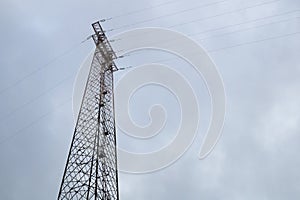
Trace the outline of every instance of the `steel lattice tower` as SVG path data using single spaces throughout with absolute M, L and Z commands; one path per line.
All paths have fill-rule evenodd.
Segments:
M 58 196 L 58 200 L 64 199 L 86 199 L 119 200 L 118 187 L 118 174 L 117 165 L 116 142 L 116 134 L 114 112 L 113 79 L 113 73 L 118 69 L 113 61 L 116 56 L 99 22 L 91 24 L 96 34 L 92 36 L 96 46 L 94 54 L 79 113 L 71 145 Z

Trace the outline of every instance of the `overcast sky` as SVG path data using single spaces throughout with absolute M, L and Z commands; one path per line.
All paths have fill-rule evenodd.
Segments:
M 0 41 L 0 99 L 0 199 L 11 200 L 21 199 L 36 200 L 56 200 L 74 128 L 74 121 L 72 107 L 72 93 L 76 74 L 84 60 L 94 48 L 93 41 L 81 42 L 93 32 L 89 24 L 103 18 L 113 18 L 102 25 L 106 30 L 115 29 L 107 33 L 109 37 L 126 30 L 148 26 L 167 28 L 188 35 L 207 50 L 223 78 L 227 99 L 227 111 L 223 134 L 213 152 L 205 160 L 198 160 L 198 155 L 203 136 L 208 126 L 210 102 L 203 79 L 195 74 L 191 66 L 162 52 L 145 51 L 139 54 L 129 56 L 117 62 L 121 67 L 134 66 L 167 58 L 163 63 L 175 68 L 185 75 L 196 92 L 201 113 L 198 136 L 191 147 L 182 158 L 169 167 L 153 173 L 136 175 L 120 173 L 120 200 L 154 199 L 195 200 L 201 199 L 256 200 L 297 199 L 300 195 L 300 95 L 300 66 L 299 62 L 300 42 L 300 2 L 296 0 L 257 0 L 253 1 L 241 0 L 218 1 L 214 0 L 175 0 L 171 2 L 167 0 L 157 0 L 151 1 L 141 0 L 123 1 L 119 0 L 103 1 L 97 0 L 75 1 L 1 0 L 0 5 L 1 36 Z M 164 105 L 168 114 L 165 130 L 160 133 L 165 135 L 151 141 L 131 141 L 118 129 L 118 144 L 124 148 L 137 147 L 131 151 L 152 151 L 166 143 L 178 125 L 178 104 L 174 96 L 158 86 L 149 86 L 142 89 L 134 95 L 130 105 L 133 120 L 142 125 L 149 123 L 147 111 L 152 104 L 157 103 Z M 116 73 L 116 81 L 126 74 L 127 70 Z M 219 2 L 209 6 L 199 7 L 214 2 Z M 209 31 L 224 26 L 228 28 Z M 240 24 L 236 26 L 227 25 Z

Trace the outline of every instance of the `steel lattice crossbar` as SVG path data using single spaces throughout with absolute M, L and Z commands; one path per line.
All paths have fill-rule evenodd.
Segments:
M 116 147 L 116 136 L 114 112 L 113 87 L 113 72 L 118 69 L 113 61 L 115 55 L 99 23 L 97 22 L 93 24 L 95 34 L 93 36 L 96 46 L 84 94 L 75 129 L 62 181 L 58 197 L 59 200 L 64 199 L 90 199 L 115 200 L 119 200 L 118 189 L 118 177 Z

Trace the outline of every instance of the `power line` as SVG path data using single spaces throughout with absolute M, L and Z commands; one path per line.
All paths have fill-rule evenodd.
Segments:
M 209 38 L 218 37 L 226 35 L 235 33 L 249 30 L 257 28 L 261 28 L 267 26 L 279 23 L 287 22 L 293 19 L 299 19 L 299 17 L 295 17 L 293 18 L 289 18 L 289 19 L 272 22 L 261 25 L 251 27 L 229 32 L 216 35 L 210 36 L 203 38 L 202 38 L 199 40 L 204 40 Z M 193 36 L 198 35 L 209 32 L 235 26 L 234 24 L 232 25 L 230 25 L 219 28 L 206 30 L 201 32 L 189 34 L 186 35 L 188 36 Z M 248 23 L 264 19 L 265 18 L 269 18 L 270 16 L 266 17 L 265 17 L 249 21 L 241 23 L 235 24 L 238 25 L 244 24 Z M 163 43 L 172 42 L 173 40 L 174 39 L 170 39 L 164 41 L 154 42 L 151 44 L 150 45 L 160 44 Z M 151 34 L 151 31 L 147 32 L 149 33 L 144 33 L 147 34 Z M 287 12 L 284 14 L 290 13 L 292 12 Z M 278 14 L 274 16 L 279 16 L 279 14 Z M 122 50 L 119 52 L 124 51 L 126 50 Z M 130 52 L 129 54 L 126 55 L 130 55 Z M 298 9 L 297 13 L 299 11 Z M 295 12 L 294 10 L 293 12 Z M 281 15 L 283 15 L 282 13 Z
M 242 43 L 224 47 L 215 49 L 208 50 L 207 52 L 213 53 L 216 52 L 228 49 L 252 44 L 257 43 L 263 42 L 271 40 L 278 39 L 286 37 L 289 37 L 300 33 L 300 31 L 297 31 L 297 32 L 271 37 L 263 39 L 252 41 Z M 15 137 L 21 133 L 22 133 L 21 131 L 30 127 L 40 120 L 41 119 L 52 113 L 59 107 L 60 107 L 65 104 L 71 100 L 71 98 L 68 99 L 68 100 L 58 105 L 55 109 L 48 112 L 38 118 L 29 124 L 22 128 L 17 131 L 13 134 L 8 137 L 7 137 L 1 141 L 0 140 L 0 144 L 2 144 L 10 140 L 14 137 Z M 178 58 L 170 58 L 172 59 L 167 59 L 156 61 L 157 62 L 161 62 L 165 61 L 174 60 Z M 131 66 L 130 67 L 126 67 L 123 69 L 135 68 Z
M 221 3 L 223 3 L 230 0 L 223 0 L 221 1 L 214 2 L 212 3 L 204 4 L 197 6 L 191 7 L 193 8 L 186 9 L 179 11 L 167 14 L 152 18 L 144 20 L 130 24 L 125 25 L 114 28 L 111 30 L 116 30 L 124 28 L 133 26 L 134 25 L 140 24 L 152 21 L 159 19 L 161 19 L 163 17 L 167 17 L 175 15 L 186 12 L 197 9 L 210 6 L 215 5 Z M 279 0 L 275 0 L 277 1 Z
M 25 80 L 31 76 L 35 74 L 45 68 L 49 66 L 53 63 L 61 59 L 65 56 L 69 54 L 74 51 L 83 44 L 86 40 L 82 42 L 75 45 L 70 48 L 52 59 L 48 62 L 46 64 L 42 65 L 36 69 L 29 73 L 24 76 L 7 87 L 4 88 L 0 90 L 0 95 L 9 89 L 14 87 L 18 85 Z
M 0 119 L 0 123 L 2 121 L 24 107 L 34 102 L 39 98 L 45 95 L 52 90 L 56 88 L 62 84 L 66 81 L 73 77 L 73 75 L 70 75 L 60 81 L 52 87 L 46 90 L 36 97 L 29 101 L 28 101 L 15 109 L 5 116 Z M 201 40 L 205 40 L 209 38 L 218 37 L 234 33 L 239 32 L 240 32 L 256 28 L 263 27 L 269 25 L 290 21 L 290 19 L 285 19 L 287 20 L 283 20 L 269 23 L 261 25 L 248 28 L 242 29 L 235 31 L 227 33 L 215 35 L 199 39 Z M 198 35 L 198 33 L 196 34 L 189 34 L 189 36 L 196 35 Z M 299 17 L 295 17 L 297 18 L 291 18 L 294 19 L 299 19 Z M 122 68 L 119 70 L 123 70 L 126 68 Z M 132 67 L 128 67 L 126 69 L 130 68 Z M 277 14 L 276 16 L 278 16 Z
M 232 24 L 216 28 L 210 29 L 209 29 L 195 33 L 191 34 L 188 35 L 195 35 L 210 32 L 220 30 L 227 28 L 236 26 L 245 24 L 254 22 L 259 21 L 270 18 L 277 17 L 290 14 L 293 13 L 299 12 L 300 10 L 298 9 L 290 11 L 289 11 L 273 15 L 266 16 L 264 17 L 258 18 L 235 24 Z M 177 26 L 177 25 L 173 25 L 166 28 L 171 28 Z M 128 37 L 134 37 L 138 35 L 136 34 L 134 34 Z M 190 23 L 191 22 L 186 22 L 186 24 Z M 119 40 L 123 39 L 121 38 L 117 39 Z M 178 25 L 183 25 L 184 24 L 180 24 Z M 122 49 L 121 52 L 123 51 Z
M 232 25 L 224 26 L 220 28 L 212 29 L 200 32 L 200 33 L 204 33 L 205 32 L 219 30 L 225 28 L 230 27 L 247 23 L 260 20 L 267 18 L 274 17 L 274 16 L 278 16 L 286 14 L 289 14 L 293 12 L 297 12 L 300 10 L 294 10 L 296 11 L 291 11 L 274 15 L 252 20 L 245 22 Z M 259 27 L 261 27 L 272 24 L 284 22 L 283 21 L 287 21 L 288 20 L 282 20 L 282 21 L 276 22 L 266 24 L 249 28 L 240 30 L 214 36 L 207 37 L 205 38 L 201 38 L 201 40 L 213 37 L 217 37 L 225 35 L 230 34 L 247 30 Z M 59 86 L 59 84 L 57 84 L 57 85 L 47 90 L 40 95 L 37 96 L 37 97 L 30 101 L 26 103 L 9 113 L 8 116 L 9 116 L 14 113 L 18 110 L 27 105 L 31 103 L 37 99 L 46 94 L 46 93 Z M 19 82 L 23 81 L 23 79 L 22 79 L 17 82 Z M 30 74 L 27 75 L 29 76 L 34 73 L 34 72 Z M 198 35 L 196 34 L 189 34 L 192 35 Z M 64 79 L 62 82 L 65 81 Z M 84 42 L 87 40 L 83 41 Z M 64 52 L 67 53 L 69 52 Z M 0 121 L 2 121 L 1 119 Z
M 200 40 L 205 40 L 211 38 L 223 36 L 230 34 L 246 31 L 253 29 L 265 27 L 271 25 L 277 24 L 285 22 L 288 22 L 292 20 L 290 19 L 299 19 L 300 17 L 294 17 L 296 18 L 292 18 L 278 21 L 274 22 L 272 22 L 256 26 L 251 27 L 238 30 L 234 31 L 221 34 L 209 36 L 208 37 L 200 38 Z M 190 34 L 189 36 L 191 36 Z
M 210 16 L 203 18 L 198 19 L 186 22 L 173 25 L 168 27 L 168 28 L 172 28 L 172 27 L 185 25 L 187 24 L 196 22 L 210 19 L 217 17 L 223 16 L 226 15 L 231 14 L 245 10 L 258 7 L 261 6 L 268 5 L 266 4 L 271 4 L 282 0 L 273 0 L 271 1 L 263 2 L 261 3 L 250 6 L 249 6 L 242 8 L 237 9 L 230 11 L 225 12 L 218 14 Z
M 270 18 L 281 16 L 293 13 L 299 12 L 300 10 L 298 9 L 296 10 L 294 10 L 281 13 L 273 15 L 266 16 L 264 17 L 258 18 L 251 20 L 246 21 L 244 22 L 233 24 L 228 25 L 216 28 L 210 29 L 205 30 L 200 32 L 194 33 L 191 35 L 196 35 L 205 33 L 210 32 L 211 32 L 224 29 L 231 27 L 242 25 L 258 21 L 264 20 Z
M 237 44 L 223 47 L 214 49 L 208 50 L 205 52 L 212 53 L 222 51 L 224 50 L 238 47 L 248 45 L 259 43 L 271 40 L 273 40 L 288 37 L 293 36 L 299 34 L 300 34 L 300 31 L 295 32 L 291 33 L 290 33 L 277 36 L 270 37 L 258 40 L 250 41 Z M 179 59 L 176 57 L 176 58 L 172 58 L 162 59 L 154 61 L 152 62 L 157 63 L 158 63 L 167 61 Z M 139 66 L 128 66 L 130 67 L 125 67 L 121 69 L 124 70 L 137 67 Z
M 259 40 L 242 43 L 234 45 L 221 48 L 217 49 L 208 50 L 208 52 L 214 52 L 221 51 L 227 49 L 233 48 L 241 46 L 248 45 L 256 43 L 264 42 L 265 41 L 277 39 L 292 36 L 300 33 L 300 31 L 297 32 L 291 33 L 273 37 L 263 39 Z M 58 108 L 69 102 L 71 99 L 70 97 L 68 100 L 58 105 L 55 109 L 48 112 L 38 118 L 26 126 L 20 129 L 13 134 L 8 137 L 7 137 L 1 141 L 0 140 L 0 144 L 2 144 L 10 140 L 14 137 L 15 137 L 21 133 L 25 133 L 20 131 L 22 131 L 32 126 L 37 122 L 43 118 L 57 110 L 57 108 Z M 160 60 L 160 62 L 163 61 L 174 60 L 174 58 L 172 59 Z M 123 69 L 133 68 L 131 65 L 130 67 L 125 68 Z
M 5 88 L 0 90 L 0 95 L 7 90 L 14 87 L 19 84 L 25 80 L 29 77 L 35 74 L 40 71 L 44 68 L 48 67 L 51 64 L 60 59 L 64 56 L 70 53 L 77 48 L 83 43 L 87 41 L 89 39 L 86 39 L 79 44 L 75 45 L 61 54 L 54 58 L 44 65 L 43 65 L 35 70 L 26 75 L 9 86 Z M 274 0 L 276 1 L 272 1 L 266 2 L 252 6 L 251 7 L 256 7 L 274 2 L 281 1 L 279 0 Z M 242 10 L 250 8 L 250 7 L 246 7 L 238 10 Z M 190 22 L 186 22 L 185 24 L 189 23 L 193 23 L 191 21 Z M 211 3 L 214 4 L 219 3 L 217 2 Z M 174 25 L 170 27 L 174 27 L 178 25 Z M 219 2 L 225 2 L 226 0 L 222 1 Z M 208 4 L 204 5 L 201 6 L 207 6 Z M 177 24 L 179 25 L 183 25 L 182 22 L 181 24 Z M 174 1 L 169 1 L 169 3 L 172 2 Z M 231 13 L 235 11 L 230 11 Z M 224 15 L 225 13 L 221 14 Z M 223 28 L 222 26 L 220 29 Z M 203 20 L 205 19 L 204 17 Z M 179 12 L 181 12 L 180 10 Z M 173 14 L 175 14 L 174 12 Z M 215 15 L 214 17 L 216 17 Z M 160 16 L 159 18 L 161 18 Z
M 49 111 L 45 113 L 30 123 L 16 131 L 12 134 L 9 136 L 5 138 L 0 141 L 0 146 L 5 143 L 9 141 L 15 137 L 17 136 L 26 133 L 23 131 L 31 127 L 39 121 L 44 118 L 50 114 L 54 113 L 57 110 L 64 105 L 69 102 L 72 98 L 68 98 L 67 100 L 61 103 L 52 110 Z
M 138 13 L 151 9 L 163 6 L 174 3 L 181 1 L 182 0 L 173 0 L 165 2 L 155 5 L 151 6 L 150 6 L 143 8 L 127 12 L 126 12 L 122 14 L 111 17 L 111 19 L 115 19 L 126 16 Z
M 208 52 L 215 52 L 227 49 L 238 47 L 242 46 L 247 45 L 263 42 L 276 39 L 280 39 L 281 38 L 293 36 L 300 33 L 300 31 L 297 31 L 297 32 L 285 34 L 277 36 L 267 38 L 258 40 L 251 41 L 238 44 L 234 45 L 228 46 L 221 48 L 216 49 L 208 50 Z
M 208 4 L 206 4 L 183 10 L 167 14 L 156 17 L 151 18 L 144 20 L 139 21 L 134 23 L 124 25 L 114 28 L 111 29 L 112 31 L 129 27 L 136 25 L 141 24 L 159 19 L 160 19 L 163 17 L 167 17 L 179 14 L 179 13 L 186 12 L 208 6 L 226 2 L 229 0 L 225 0 L 221 1 L 215 2 Z M 225 15 L 230 14 L 257 7 L 265 5 L 274 3 L 282 0 L 273 0 L 271 1 L 263 2 L 261 3 L 245 7 L 229 11 L 211 16 L 186 22 L 173 25 L 167 28 L 173 28 L 171 27 L 179 26 L 195 22 L 209 19 Z
M 75 74 L 70 74 L 72 75 L 69 75 L 65 78 L 61 80 L 53 86 L 48 89 L 44 91 L 40 94 L 30 100 L 26 102 L 14 109 L 10 112 L 4 116 L 0 118 L 0 123 L 1 123 L 6 119 L 21 109 L 35 102 L 40 98 L 47 94 L 51 91 L 57 88 L 65 82 L 71 79 L 74 75 Z

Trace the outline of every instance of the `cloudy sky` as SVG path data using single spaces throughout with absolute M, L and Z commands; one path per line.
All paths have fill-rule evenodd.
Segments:
M 162 170 L 146 174 L 132 174 L 120 173 L 120 199 L 179 199 L 225 199 L 256 199 L 260 200 L 277 199 L 297 199 L 300 195 L 300 107 L 299 103 L 300 75 L 299 53 L 300 49 L 300 2 L 296 0 L 257 0 L 253 1 L 239 0 L 186 0 L 122 1 L 118 0 L 104 1 L 97 0 L 73 1 L 1 0 L 0 5 L 1 36 L 0 59 L 0 94 L 1 98 L 0 111 L 0 199 L 11 200 L 19 199 L 38 200 L 56 199 L 74 127 L 74 120 L 72 107 L 73 87 L 78 70 L 85 59 L 94 48 L 92 40 L 80 43 L 92 33 L 90 23 L 105 18 L 113 18 L 102 25 L 107 30 L 114 29 L 106 33 L 110 37 L 132 28 L 151 27 L 167 28 L 189 36 L 205 49 L 218 68 L 223 79 L 227 98 L 226 108 L 227 112 L 222 136 L 213 152 L 204 160 L 198 160 L 199 150 L 208 124 L 211 106 L 203 78 L 195 74 L 191 66 L 164 52 L 145 51 L 137 52 L 117 61 L 119 67 L 136 66 L 146 63 L 159 61 L 177 70 L 188 79 L 196 94 L 201 112 L 198 135 L 190 149 L 174 164 Z M 122 130 L 118 129 L 118 142 L 121 147 L 136 152 L 153 151 L 168 142 L 176 132 L 180 113 L 176 99 L 170 92 L 158 86 L 149 85 L 136 92 L 130 102 L 132 119 L 139 125 L 149 124 L 148 109 L 154 104 L 160 103 L 165 107 L 167 115 L 165 128 L 156 139 L 139 141 L 124 135 Z M 116 73 L 116 82 L 130 71 L 128 70 Z

